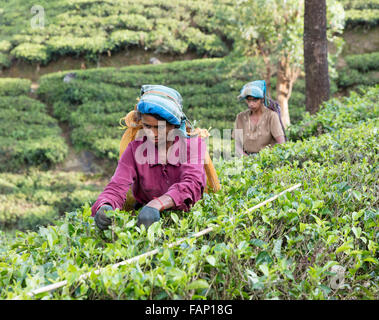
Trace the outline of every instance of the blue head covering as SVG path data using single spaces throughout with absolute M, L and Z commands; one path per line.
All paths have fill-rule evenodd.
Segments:
M 265 100 L 265 105 L 267 106 L 266 84 L 265 80 L 255 80 L 257 81 L 250 82 L 244 85 L 240 92 L 240 95 L 238 96 L 239 100 L 247 99 L 246 98 L 247 96 L 251 96 L 257 98 L 264 98 Z
M 154 114 L 158 115 L 164 119 L 171 124 L 180 126 L 179 129 L 184 136 L 187 137 L 186 128 L 186 117 L 182 110 L 182 98 L 179 92 L 171 88 L 161 85 L 143 85 L 141 89 L 141 96 L 139 101 L 137 105 L 137 110 L 143 114 Z

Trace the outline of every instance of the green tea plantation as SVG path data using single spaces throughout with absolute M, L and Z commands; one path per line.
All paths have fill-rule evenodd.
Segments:
M 379 300 L 379 294 L 379 13 L 379 0 L 328 0 L 326 4 L 335 17 L 326 23 L 327 34 L 336 29 L 328 44 L 328 71 L 330 95 L 315 114 L 306 113 L 305 59 L 291 59 L 303 55 L 302 18 L 307 19 L 297 1 L 167 0 L 0 0 L 0 300 L 165 300 L 195 300 L 199 301 L 244 300 Z M 194 127 L 210 130 L 207 146 L 221 185 L 220 191 L 207 193 L 187 211 L 165 210 L 160 212 L 160 219 L 148 228 L 137 224 L 138 209 L 108 211 L 112 226 L 103 231 L 97 227 L 91 213 L 91 207 L 110 180 L 118 164 L 120 144 L 125 129 L 124 118 L 135 107 L 143 84 L 162 84 L 176 89 L 183 96 L 183 111 Z M 236 157 L 234 140 L 227 140 L 237 114 L 247 109 L 246 103 L 237 99 L 243 84 L 258 79 L 266 79 L 269 98 L 280 99 L 284 82 L 289 90 L 287 98 L 291 124 L 285 130 L 287 141 L 246 157 Z M 253 3 L 269 8 L 255 26 L 241 15 Z M 281 29 L 272 21 L 279 12 L 285 21 L 298 21 Z M 290 51 L 284 48 L 296 38 Z M 280 68 L 285 58 L 289 68 Z
M 147 230 L 136 226 L 136 212 L 118 212 L 114 214 L 112 228 L 104 232 L 96 228 L 88 204 L 68 213 L 50 225 L 33 232 L 15 232 L 12 238 L 1 232 L 0 267 L 1 299 L 36 299 L 378 299 L 378 243 L 379 237 L 378 190 L 378 110 L 377 99 L 379 87 L 373 87 L 367 91 L 352 94 L 350 98 L 325 104 L 324 111 L 340 109 L 351 114 L 337 121 L 335 127 L 327 126 L 319 115 L 307 119 L 312 127 L 323 128 L 318 135 L 262 150 L 256 157 L 217 162 L 217 169 L 222 185 L 221 191 L 215 194 L 206 194 L 192 209 L 190 213 L 170 212 L 162 215 L 162 219 Z M 300 182 L 302 186 L 253 212 L 247 209 Z M 116 268 L 111 265 L 158 248 L 156 255 Z M 65 279 L 68 283 L 61 288 L 30 296 L 31 291 Z M 191 239 L 192 235 L 211 226 L 214 231 L 202 237 Z M 336 286 L 333 282 L 336 266 L 343 270 L 342 277 Z M 359 108 L 351 110 L 347 108 L 348 104 L 366 106 L 369 112 L 360 112 Z M 186 241 L 178 246 L 169 248 L 168 244 L 187 237 Z M 84 273 L 89 273 L 89 278 L 78 280 Z M 94 271 L 103 268 L 99 274 Z

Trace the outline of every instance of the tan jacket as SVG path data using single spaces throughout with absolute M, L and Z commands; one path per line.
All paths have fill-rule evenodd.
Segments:
M 233 130 L 232 136 L 236 141 L 236 147 L 243 148 L 243 151 L 247 153 L 256 153 L 268 145 L 274 145 L 276 142 L 275 138 L 284 135 L 279 119 L 279 117 L 277 113 L 265 107 L 264 106 L 262 116 L 256 125 L 253 124 L 250 119 L 251 111 L 247 110 L 242 112 L 237 115 L 234 126 L 234 129 L 241 129 L 243 130 L 241 136 Z

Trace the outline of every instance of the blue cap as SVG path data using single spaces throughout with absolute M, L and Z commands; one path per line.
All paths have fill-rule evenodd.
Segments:
M 240 95 L 238 96 L 239 100 L 247 99 L 246 98 L 247 96 L 251 96 L 257 98 L 265 98 L 265 105 L 267 105 L 266 88 L 266 84 L 265 80 L 255 80 L 257 81 L 250 82 L 244 85 L 240 92 Z
M 143 114 L 156 114 L 160 116 L 170 123 L 176 125 L 180 126 L 179 130 L 183 135 L 187 137 L 186 128 L 186 117 L 182 110 L 182 98 L 179 92 L 172 88 L 167 87 L 162 85 L 143 85 L 141 89 L 141 96 L 139 101 L 137 105 L 137 110 Z

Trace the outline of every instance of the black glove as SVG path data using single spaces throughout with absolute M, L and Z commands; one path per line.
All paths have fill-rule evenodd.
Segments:
M 96 223 L 97 227 L 103 230 L 107 229 L 112 222 L 112 220 L 108 217 L 106 216 L 105 211 L 110 211 L 114 209 L 109 205 L 104 205 L 100 207 L 96 213 L 94 218 Z
M 144 224 L 146 229 L 148 229 L 149 226 L 155 222 L 160 220 L 160 213 L 158 209 L 152 207 L 146 206 L 144 206 L 141 210 L 138 216 L 137 222 L 137 226 L 139 226 L 142 224 Z

